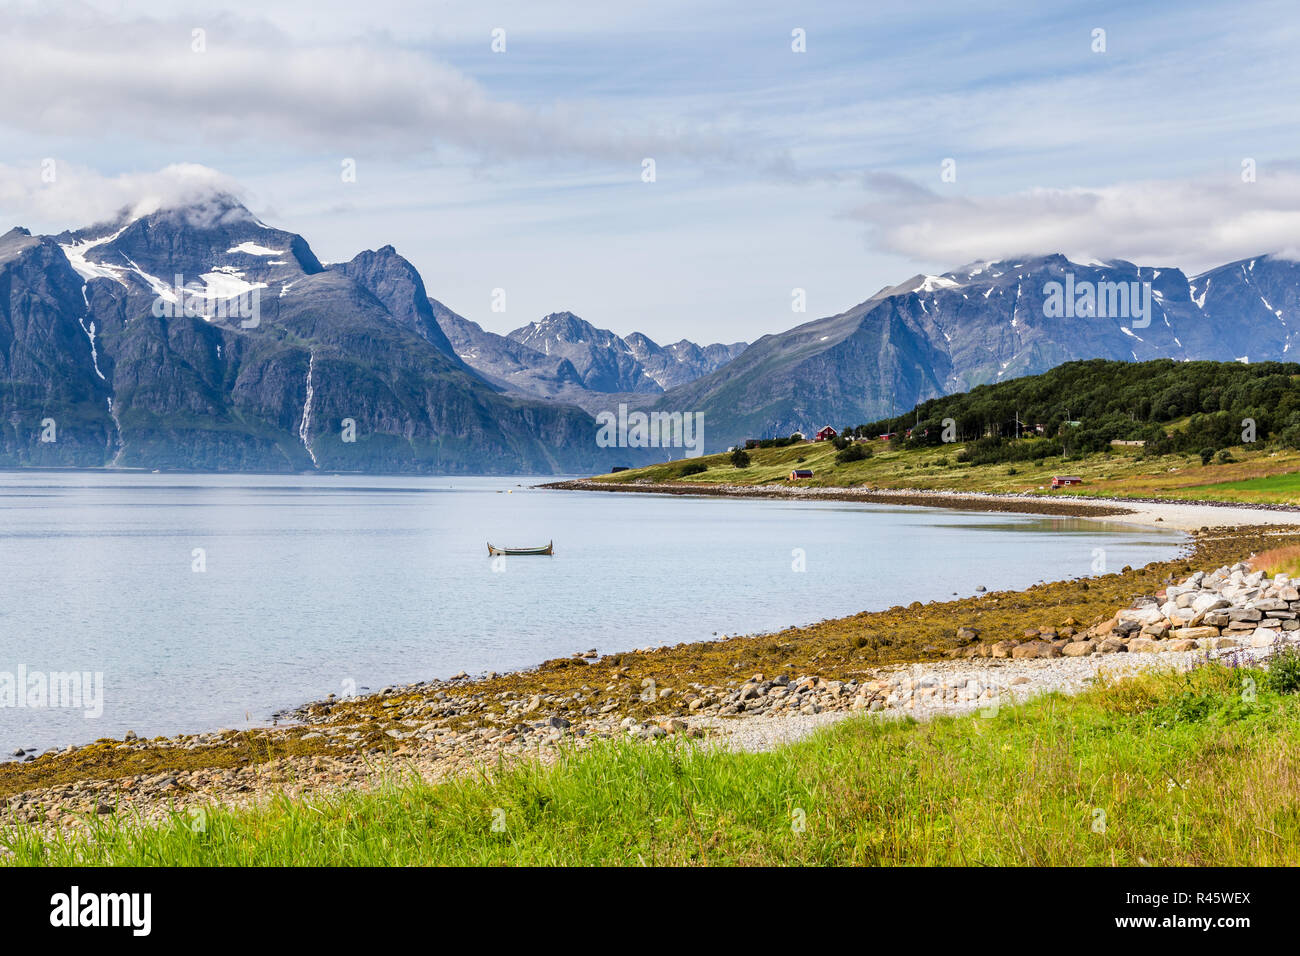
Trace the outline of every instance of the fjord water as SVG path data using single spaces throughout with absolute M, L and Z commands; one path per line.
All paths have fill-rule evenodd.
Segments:
M 550 491 L 530 488 L 533 479 L 327 476 L 233 476 L 68 472 L 0 474 L 0 673 L 101 672 L 104 680 L 103 716 L 88 719 L 81 710 L 0 706 L 0 751 L 67 745 L 134 731 L 143 736 L 266 723 L 274 711 L 326 696 L 455 674 L 519 668 L 593 647 L 605 652 L 767 630 L 893 605 L 1090 574 L 1099 548 L 1110 570 L 1164 558 L 1178 551 L 1182 536 L 1096 521 L 832 502 L 796 502 Z M 555 557 L 510 557 L 496 571 L 484 545 L 532 546 L 554 539 Z

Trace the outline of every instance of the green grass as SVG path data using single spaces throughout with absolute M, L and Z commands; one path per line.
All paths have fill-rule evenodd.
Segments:
M 619 864 L 730 865 L 775 864 L 1295 865 L 1300 862 L 1300 695 L 1273 693 L 1261 675 L 1212 665 L 1184 675 L 1146 675 L 1070 697 L 1054 695 L 986 717 L 977 715 L 923 723 L 851 718 L 799 744 L 756 755 L 704 751 L 689 743 L 608 743 L 564 755 L 556 766 L 516 765 L 484 777 L 434 785 L 395 779 L 376 791 L 271 803 L 249 811 L 212 810 L 197 827 L 189 814 L 150 828 L 96 818 L 79 835 L 45 838 L 29 827 L 11 828 L 0 835 L 13 863 L 37 865 L 194 865 Z M 1242 695 L 1246 675 L 1255 678 L 1257 698 Z
M 684 486 L 793 484 L 786 479 L 793 468 L 813 469 L 815 477 L 798 481 L 800 485 L 818 487 L 854 487 L 1006 493 L 1059 494 L 1281 504 L 1300 504 L 1300 452 L 1266 446 L 1233 448 L 1234 463 L 1202 465 L 1198 455 L 1143 456 L 1140 450 L 1115 447 L 1109 452 L 1074 458 L 1056 456 L 1037 461 L 974 465 L 957 461 L 962 445 L 912 449 L 893 448 L 882 441 L 868 443 L 874 453 L 870 459 L 842 464 L 835 461 L 836 450 L 830 442 L 809 442 L 783 448 L 750 450 L 751 467 L 737 470 L 724 453 L 690 460 L 709 466 L 703 473 L 682 476 L 683 460 L 601 476 L 597 479 L 617 485 L 639 481 L 676 482 Z M 1058 493 L 1050 491 L 1051 477 L 1062 474 L 1079 475 L 1085 483 Z
M 1300 499 L 1300 471 L 1236 481 L 1222 482 L 1201 486 L 1210 492 L 1243 492 L 1253 496 L 1263 495 L 1274 496 L 1282 496 L 1293 499 Z

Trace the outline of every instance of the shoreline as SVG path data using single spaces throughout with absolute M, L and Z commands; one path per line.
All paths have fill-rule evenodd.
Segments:
M 1178 500 L 1147 498 L 1103 498 L 1087 496 L 1051 496 L 913 489 L 848 488 L 812 486 L 751 485 L 611 482 L 587 478 L 546 483 L 535 486 L 540 489 L 642 493 L 688 496 L 809 501 L 842 501 L 990 512 L 1003 512 L 1101 519 L 1183 531 L 1194 531 L 1211 526 L 1242 527 L 1300 524 L 1300 506 L 1226 502 L 1207 500 Z
M 1130 605 L 1134 593 L 1154 593 L 1162 580 L 1254 551 L 1265 526 L 1298 517 L 1275 508 L 1270 521 L 1248 526 L 1190 527 L 1108 501 L 1032 501 L 1019 496 L 767 488 L 741 492 L 715 487 L 704 494 L 737 497 L 883 501 L 887 503 L 1102 518 L 1194 532 L 1180 556 L 1139 569 L 956 600 L 922 602 L 763 634 L 599 656 L 592 652 L 547 661 L 527 670 L 476 680 L 466 675 L 387 688 L 362 698 L 313 700 L 281 716 L 293 724 L 139 740 L 104 740 L 19 763 L 0 763 L 0 824 L 75 825 L 87 816 L 119 813 L 141 820 L 158 820 L 179 807 L 244 804 L 281 794 L 301 796 L 376 786 L 395 773 L 413 773 L 433 782 L 524 758 L 552 762 L 567 748 L 630 735 L 642 739 L 687 736 L 738 749 L 765 749 L 800 737 L 862 709 L 886 717 L 959 712 L 988 704 L 969 700 L 955 711 L 946 695 L 913 708 L 927 692 L 926 675 L 951 673 L 964 683 L 975 673 L 998 685 L 998 698 L 1013 702 L 1033 693 L 1078 690 L 1104 672 L 1192 666 L 1205 652 L 1028 659 L 943 660 L 961 655 L 963 629 L 976 624 L 986 647 L 999 637 L 1024 639 L 1027 625 L 1066 639 Z M 778 716 L 745 714 L 745 687 L 764 675 L 805 696 L 808 704 Z M 612 486 L 583 479 L 539 487 L 663 493 L 657 486 Z M 1171 505 L 1183 513 L 1201 507 L 1180 502 Z M 910 702 L 879 703 L 904 693 Z M 697 492 L 672 486 L 674 495 Z

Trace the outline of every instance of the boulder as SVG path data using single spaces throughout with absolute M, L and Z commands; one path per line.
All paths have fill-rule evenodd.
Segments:
M 1048 642 L 1035 641 L 1022 644 L 1014 648 L 1011 653 L 1012 658 L 1023 659 L 1049 658 L 1061 656 L 1061 649 Z
M 1078 657 L 1087 656 L 1093 653 L 1099 642 L 1092 640 L 1083 640 L 1069 643 L 1062 648 L 1062 654 L 1067 657 Z
M 1230 607 L 1230 602 L 1224 599 L 1216 593 L 1211 592 L 1198 595 L 1193 600 L 1191 605 L 1192 609 L 1199 613 Z
M 1142 607 L 1126 609 L 1119 612 L 1117 616 L 1119 622 L 1136 622 L 1139 626 L 1160 621 L 1162 616 L 1159 608 L 1154 605 L 1147 605 Z
M 1194 641 L 1199 639 L 1219 636 L 1218 628 L 1206 626 L 1192 627 L 1172 630 L 1170 637 L 1174 640 L 1192 640 Z
M 1251 647 L 1266 647 L 1271 645 L 1279 638 L 1279 632 L 1271 628 L 1264 627 L 1260 627 L 1250 634 L 1249 641 Z
M 1127 649 L 1129 653 L 1150 653 L 1159 652 L 1162 648 L 1162 642 L 1146 637 L 1134 637 L 1128 642 Z

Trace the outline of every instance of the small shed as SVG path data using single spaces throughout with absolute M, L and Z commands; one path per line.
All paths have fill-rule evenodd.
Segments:
M 1055 489 L 1072 485 L 1081 485 L 1083 482 L 1082 478 L 1077 476 L 1054 476 L 1051 483 L 1051 487 Z
M 813 471 L 809 469 L 793 469 L 789 476 L 789 480 L 795 480 L 809 478 L 813 478 Z

